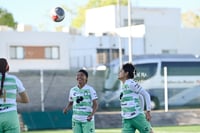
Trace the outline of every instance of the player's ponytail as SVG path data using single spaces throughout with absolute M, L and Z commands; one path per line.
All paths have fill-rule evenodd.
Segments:
M 6 59 L 2 58 L 0 58 L 0 68 L 1 78 L 1 82 L 0 95 L 1 97 L 3 95 L 3 91 L 5 78 L 5 73 L 9 70 L 9 66 Z

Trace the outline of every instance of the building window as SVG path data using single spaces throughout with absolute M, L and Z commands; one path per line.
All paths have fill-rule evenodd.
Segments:
M 169 50 L 166 49 L 161 51 L 163 52 L 161 53 L 166 54 L 177 54 L 177 50 L 173 49 L 169 49 Z
M 117 58 L 119 58 L 119 49 L 97 49 L 97 63 L 100 64 L 106 64 L 113 60 Z M 122 49 L 122 56 L 124 53 L 124 49 Z
M 10 46 L 10 58 L 13 59 L 58 59 L 60 58 L 59 53 L 59 47 L 57 46 Z
M 144 20 L 142 19 L 131 19 L 131 25 L 140 25 L 144 24 Z M 124 19 L 124 25 L 125 27 L 128 26 L 128 19 Z
M 48 59 L 59 59 L 59 47 L 46 47 L 45 50 L 45 58 Z
M 10 49 L 10 58 L 13 59 L 23 59 L 24 57 L 24 51 L 23 47 L 19 46 L 11 46 Z

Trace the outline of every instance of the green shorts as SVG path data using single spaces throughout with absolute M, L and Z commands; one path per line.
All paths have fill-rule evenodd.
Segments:
M 125 133 L 135 133 L 136 129 L 139 130 L 140 133 L 150 133 L 151 129 L 151 125 L 150 124 L 146 119 L 145 115 L 143 114 L 139 114 L 139 115 L 133 118 L 129 119 L 122 119 L 122 132 Z
M 73 133 L 95 133 L 95 126 L 94 121 L 82 122 L 74 121 L 73 119 L 72 123 L 72 127 Z
M 17 111 L 9 111 L 11 112 L 0 113 L 0 133 L 20 133 L 20 126 L 18 116 Z

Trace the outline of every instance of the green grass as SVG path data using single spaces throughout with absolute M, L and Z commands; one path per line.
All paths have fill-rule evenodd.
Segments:
M 154 131 L 154 133 L 199 133 L 200 131 L 200 126 L 198 125 L 194 125 L 196 126 L 180 126 L 164 127 L 153 127 Z M 23 132 L 26 133 L 72 133 L 72 130 L 68 129 L 64 129 L 66 130 L 50 130 L 46 131 L 48 130 L 42 131 L 33 131 Z M 121 133 L 121 129 L 96 129 L 96 133 Z M 136 133 L 138 133 L 137 131 Z

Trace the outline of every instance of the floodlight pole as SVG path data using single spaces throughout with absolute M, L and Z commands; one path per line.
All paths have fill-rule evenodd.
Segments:
M 128 22 L 129 32 L 129 36 L 128 41 L 129 39 L 128 43 L 129 41 L 129 49 L 128 47 L 129 51 L 129 63 L 132 63 L 132 48 L 131 44 L 132 46 L 131 33 L 131 0 L 128 0 Z
M 117 15 L 118 13 L 117 18 L 117 25 L 118 23 L 117 27 L 120 28 L 121 26 L 121 16 L 120 3 L 121 0 L 117 0 Z M 121 70 L 122 64 L 122 52 L 121 39 L 120 35 L 117 34 L 118 38 L 119 50 L 119 64 Z

